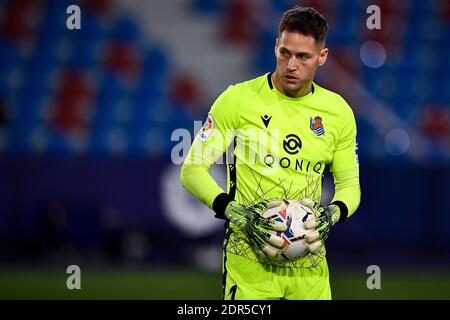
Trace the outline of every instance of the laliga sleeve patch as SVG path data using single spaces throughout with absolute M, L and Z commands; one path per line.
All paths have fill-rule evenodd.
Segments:
M 204 124 L 198 133 L 197 137 L 201 142 L 205 142 L 208 138 L 212 132 L 212 131 L 214 128 L 214 119 L 212 115 L 210 114 L 209 114 Z

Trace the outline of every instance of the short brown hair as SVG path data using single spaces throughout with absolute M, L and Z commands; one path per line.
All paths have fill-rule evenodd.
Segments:
M 315 9 L 310 7 L 303 7 L 297 6 L 283 13 L 279 26 L 279 37 L 284 30 L 294 32 L 298 32 L 306 36 L 311 36 L 318 42 L 325 42 L 326 34 L 328 30 L 328 23 L 326 19 Z

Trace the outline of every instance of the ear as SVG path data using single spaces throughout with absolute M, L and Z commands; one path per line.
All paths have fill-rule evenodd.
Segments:
M 319 66 L 321 66 L 325 64 L 328 56 L 328 52 L 329 52 L 328 48 L 323 48 L 320 53 L 319 56 Z
M 277 36 L 274 50 L 275 54 L 276 57 L 277 55 L 279 43 L 279 40 Z

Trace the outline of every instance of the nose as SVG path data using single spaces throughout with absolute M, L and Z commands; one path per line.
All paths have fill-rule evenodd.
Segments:
M 295 61 L 295 56 L 292 56 L 289 60 L 287 67 L 288 71 L 295 71 L 297 68 Z

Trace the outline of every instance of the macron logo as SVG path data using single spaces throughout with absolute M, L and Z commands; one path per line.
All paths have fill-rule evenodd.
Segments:
M 261 118 L 266 128 L 268 128 L 269 123 L 272 117 L 271 115 L 270 117 L 267 115 L 263 115 L 265 116 L 261 116 Z

